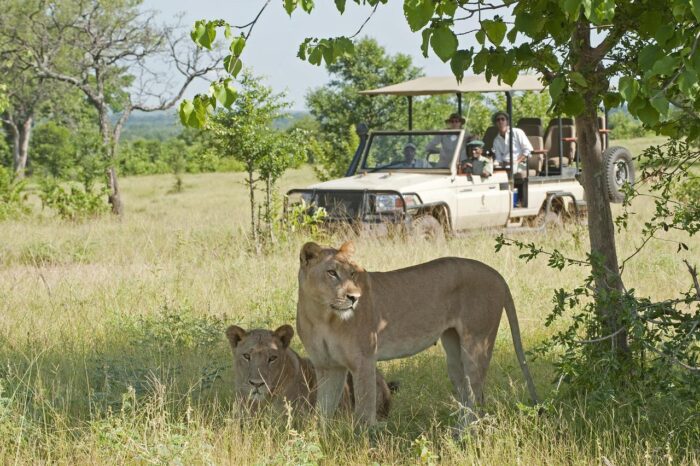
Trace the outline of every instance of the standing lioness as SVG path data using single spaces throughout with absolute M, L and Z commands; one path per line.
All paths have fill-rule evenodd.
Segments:
M 299 290 L 297 312 L 297 328 L 301 339 L 316 369 L 319 384 L 318 407 L 323 416 L 331 415 L 337 406 L 343 390 L 346 374 L 350 370 L 355 382 L 356 414 L 371 424 L 375 422 L 375 374 L 377 361 L 406 357 L 424 350 L 440 339 L 446 352 L 449 377 L 455 388 L 460 402 L 472 408 L 475 401 L 482 401 L 484 379 L 489 365 L 502 311 L 506 309 L 515 348 L 532 400 L 537 401 L 535 388 L 524 357 L 515 309 L 509 288 L 501 275 L 490 267 L 478 261 L 458 258 L 442 258 L 427 263 L 389 272 L 367 272 L 350 260 L 354 247 L 351 242 L 343 244 L 340 249 L 324 248 L 313 242 L 304 245 L 300 253 Z

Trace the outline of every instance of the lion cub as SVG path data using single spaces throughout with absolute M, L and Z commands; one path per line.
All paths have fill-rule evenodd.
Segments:
M 237 395 L 249 402 L 252 408 L 256 409 L 269 402 L 280 403 L 287 399 L 294 408 L 308 409 L 316 404 L 317 379 L 313 365 L 309 359 L 300 357 L 289 345 L 294 335 L 294 329 L 289 325 L 284 325 L 273 331 L 262 329 L 245 330 L 240 327 L 231 325 L 226 331 L 226 335 L 232 348 L 235 379 L 235 388 Z M 399 386 L 393 382 L 388 385 L 381 373 L 376 373 L 377 418 L 387 418 L 391 402 L 391 394 Z M 352 378 L 348 373 L 340 404 L 350 409 L 354 408 L 354 398 Z

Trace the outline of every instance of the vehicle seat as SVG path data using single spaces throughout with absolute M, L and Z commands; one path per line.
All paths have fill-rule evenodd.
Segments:
M 518 121 L 517 126 L 518 128 L 523 130 L 527 136 L 535 136 L 544 137 L 544 132 L 540 118 L 522 118 Z
M 484 147 L 484 152 L 492 150 L 494 141 L 498 133 L 495 126 L 491 126 L 486 129 L 483 137 Z
M 545 155 L 543 138 L 540 136 L 528 136 L 528 139 L 534 149 L 528 159 L 528 176 L 538 176 L 543 169 L 544 163 L 544 157 Z
M 544 144 L 544 149 L 547 155 L 547 163 L 549 167 L 560 168 L 560 136 L 558 120 L 553 118 L 545 133 Z M 563 151 L 561 160 L 563 168 L 567 166 L 574 160 L 576 152 L 576 136 L 574 124 L 566 124 L 574 121 L 570 118 L 562 118 L 561 136 L 563 141 Z

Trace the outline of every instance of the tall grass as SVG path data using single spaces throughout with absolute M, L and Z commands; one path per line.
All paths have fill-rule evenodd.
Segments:
M 165 175 L 123 179 L 127 215 L 122 221 L 107 218 L 75 224 L 56 220 L 47 213 L 17 222 L 0 223 L 0 463 L 275 464 L 415 463 L 480 464 L 699 464 L 700 418 L 695 410 L 660 392 L 656 398 L 632 403 L 610 397 L 604 410 L 590 406 L 585 396 L 549 406 L 541 417 L 524 404 L 527 399 L 505 320 L 501 325 L 488 381 L 485 414 L 462 445 L 450 440 L 455 407 L 440 345 L 414 357 L 381 364 L 387 378 L 402 383 L 387 423 L 367 433 L 341 415 L 323 430 L 312 420 L 288 419 L 286 413 L 270 414 L 250 420 L 233 398 L 230 352 L 222 332 L 228 324 L 271 327 L 295 321 L 297 252 L 308 238 L 297 234 L 278 244 L 265 256 L 250 253 L 244 186 L 240 174 L 184 175 L 184 192 L 168 195 L 173 179 Z M 525 345 L 529 349 L 549 334 L 543 323 L 551 305 L 552 289 L 577 284 L 586 272 L 573 268 L 557 273 L 540 261 L 524 264 L 512 248 L 494 254 L 494 231 L 479 231 L 434 244 L 364 237 L 356 238 L 357 261 L 369 270 L 389 270 L 452 254 L 482 260 L 501 272 L 513 289 Z M 659 241 L 635 257 L 625 268 L 625 283 L 659 300 L 690 284 L 682 258 L 697 262 L 700 243 L 693 239 L 689 251 L 677 254 L 675 244 Z M 520 233 L 519 238 L 562 249 L 568 255 L 583 257 L 589 241 L 585 227 L 570 226 L 540 234 Z M 531 366 L 541 395 L 550 400 L 558 386 L 550 361 L 538 358 Z M 633 252 L 648 204 L 640 200 L 631 230 L 617 237 L 622 254 Z M 314 177 L 309 167 L 289 173 L 282 181 L 282 188 L 307 185 Z M 345 238 L 338 235 L 317 239 L 338 246 Z M 296 336 L 293 345 L 304 352 Z

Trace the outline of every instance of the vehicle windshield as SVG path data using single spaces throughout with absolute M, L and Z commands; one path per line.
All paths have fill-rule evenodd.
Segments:
M 461 131 L 436 131 L 434 132 L 416 132 L 396 134 L 374 133 L 370 139 L 369 146 L 360 169 L 372 171 L 401 169 L 412 170 L 439 169 L 449 169 L 459 144 Z M 465 150 L 463 145 L 461 151 Z

